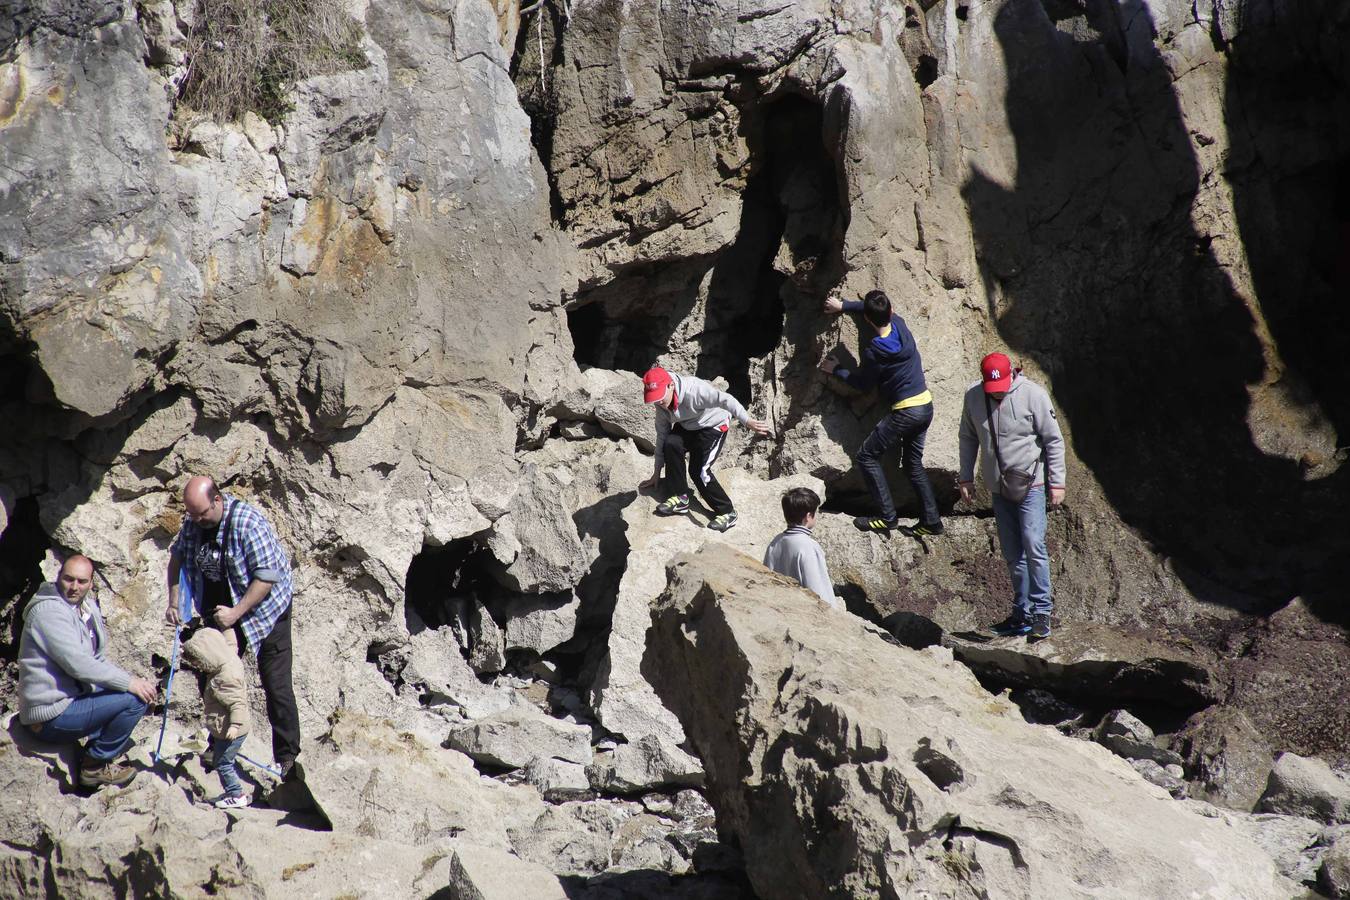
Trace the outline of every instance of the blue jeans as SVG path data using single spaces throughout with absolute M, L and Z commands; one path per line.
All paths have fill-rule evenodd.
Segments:
M 99 763 L 106 763 L 118 757 L 129 746 L 131 733 L 147 710 L 146 704 L 130 692 L 114 691 L 97 691 L 74 699 L 59 716 L 43 724 L 38 736 L 41 740 L 51 743 L 73 743 L 86 736 L 90 738 L 85 748 L 86 759 Z
M 900 445 L 902 467 L 921 506 L 920 523 L 935 524 L 941 520 L 931 484 L 923 464 L 923 454 L 927 431 L 933 417 L 933 405 L 929 403 L 920 406 L 891 411 L 879 421 L 856 455 L 856 461 L 884 520 L 892 522 L 898 517 L 882 465 L 882 456 L 893 447 Z
M 225 795 L 236 796 L 243 793 L 243 787 L 238 775 L 235 763 L 236 757 L 243 745 L 246 735 L 241 735 L 233 740 L 220 737 L 212 737 L 209 749 Z
M 1045 538 L 1047 519 L 1046 494 L 1043 484 L 1031 489 L 1020 504 L 1009 501 L 997 493 L 993 493 L 993 505 L 1003 557 L 1007 563 L 1012 584 L 1015 610 L 1028 620 L 1034 615 L 1051 613 L 1053 604 L 1048 551 Z

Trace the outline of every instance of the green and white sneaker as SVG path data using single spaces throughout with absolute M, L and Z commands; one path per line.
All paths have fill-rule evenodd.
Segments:
M 725 532 L 736 525 L 738 520 L 738 515 L 734 512 L 725 513 L 715 516 L 707 525 L 708 528 L 719 532 Z
M 669 497 L 657 506 L 655 510 L 655 514 L 661 516 L 670 516 L 682 514 L 689 510 L 689 494 L 683 494 Z

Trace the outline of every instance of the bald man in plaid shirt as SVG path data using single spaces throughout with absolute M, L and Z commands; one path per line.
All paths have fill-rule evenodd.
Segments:
M 289 777 L 300 750 L 299 718 L 292 682 L 291 602 L 292 586 L 290 563 L 270 523 L 256 507 L 222 493 L 209 477 L 193 476 L 182 493 L 187 516 L 172 547 L 168 572 L 169 601 L 166 617 L 173 624 L 179 623 L 178 589 L 180 569 L 185 569 L 205 622 L 235 636 L 240 655 L 255 653 L 272 731 L 273 756 L 284 777 Z

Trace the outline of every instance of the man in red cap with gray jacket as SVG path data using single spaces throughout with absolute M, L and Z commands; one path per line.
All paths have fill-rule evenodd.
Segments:
M 978 455 L 982 456 L 982 477 L 991 492 L 1002 553 L 1009 569 L 1013 590 L 1013 610 L 1007 618 L 991 627 L 1000 635 L 1027 635 L 1038 640 L 1051 636 L 1052 591 L 1046 539 L 1047 506 L 1058 507 L 1065 495 L 1064 441 L 1050 397 L 1043 388 L 1023 376 L 1004 353 L 990 353 L 981 362 L 982 379 L 966 391 L 959 431 L 960 463 L 958 485 L 962 499 L 969 503 L 973 498 L 974 466 Z
M 644 489 L 660 485 L 665 499 L 656 507 L 655 514 L 666 516 L 683 514 L 689 510 L 689 491 L 685 475 L 685 462 L 702 498 L 712 509 L 714 516 L 707 527 L 724 533 L 736 524 L 737 516 L 732 502 L 711 471 L 712 465 L 723 447 L 732 417 L 761 436 L 771 433 L 767 422 L 753 419 L 737 399 L 707 382 L 692 376 L 671 373 L 660 367 L 652 367 L 643 376 L 644 402 L 654 406 L 656 431 L 654 474 L 639 486 Z

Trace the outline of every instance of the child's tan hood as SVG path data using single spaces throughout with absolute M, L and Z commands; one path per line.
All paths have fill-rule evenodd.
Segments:
M 188 666 L 209 676 L 215 676 L 232 659 L 238 658 L 230 643 L 222 632 L 212 628 L 201 628 L 184 644 L 183 649 L 185 662 Z

